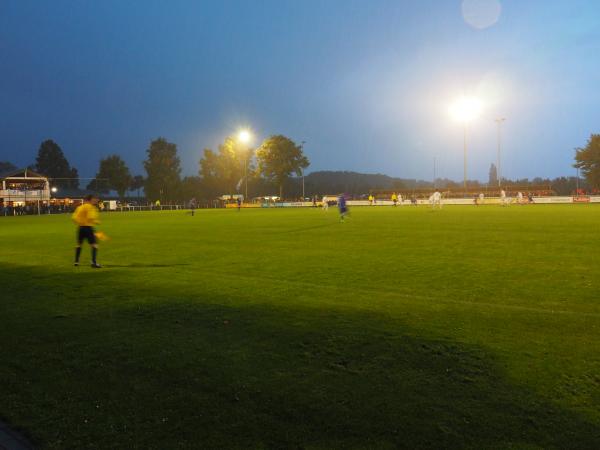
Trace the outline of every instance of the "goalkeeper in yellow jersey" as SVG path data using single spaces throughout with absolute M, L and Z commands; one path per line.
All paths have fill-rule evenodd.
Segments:
M 81 253 L 81 247 L 83 242 L 87 240 L 91 247 L 92 253 L 92 257 L 91 268 L 102 268 L 97 262 L 97 253 L 98 251 L 96 235 L 93 226 L 99 223 L 99 212 L 97 206 L 99 199 L 93 195 L 87 195 L 84 199 L 83 204 L 76 209 L 72 216 L 73 221 L 78 225 L 77 242 L 74 265 L 78 266 Z

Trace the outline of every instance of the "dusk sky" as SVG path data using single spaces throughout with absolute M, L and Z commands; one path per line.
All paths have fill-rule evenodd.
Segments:
M 438 162 L 438 176 L 462 180 L 462 127 L 448 115 L 448 105 L 461 94 L 476 95 L 484 105 L 483 114 L 469 127 L 469 177 L 486 180 L 490 163 L 496 161 L 496 117 L 506 117 L 503 133 L 503 175 L 510 178 L 575 174 L 571 166 L 575 147 L 584 146 L 591 133 L 600 133 L 600 1 L 469 0 L 393 1 L 382 0 L 112 1 L 50 1 L 0 0 L 0 159 L 22 166 L 33 162 L 41 140 L 54 139 L 83 178 L 95 175 L 100 157 L 115 153 L 122 155 L 135 173 L 142 173 L 142 164 L 149 142 L 160 135 L 177 144 L 185 175 L 196 174 L 202 148 L 213 147 L 245 125 L 255 132 L 255 145 L 270 134 L 285 134 L 297 142 L 306 141 L 305 150 L 311 161 L 310 170 L 351 170 L 411 178 L 432 179 L 434 156 Z

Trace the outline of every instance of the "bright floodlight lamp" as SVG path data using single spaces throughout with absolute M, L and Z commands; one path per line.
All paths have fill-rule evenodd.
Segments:
M 462 123 L 468 123 L 474 120 L 480 116 L 482 111 L 482 104 L 477 98 L 471 97 L 462 97 L 458 99 L 451 105 L 449 110 L 452 117 L 456 120 Z
M 245 129 L 243 130 L 241 130 L 238 135 L 238 138 L 241 143 L 247 144 L 251 141 L 252 137 L 251 132 Z
M 56 193 L 58 189 L 56 187 L 52 187 L 51 190 L 51 192 Z

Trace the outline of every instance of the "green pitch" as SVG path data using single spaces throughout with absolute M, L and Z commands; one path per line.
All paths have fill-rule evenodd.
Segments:
M 199 210 L 194 218 L 184 212 L 103 214 L 101 228 L 113 239 L 100 245 L 101 270 L 71 266 L 75 230 L 68 216 L 0 218 L 0 417 L 25 432 L 42 448 L 62 449 L 107 448 L 373 448 L 598 448 L 600 444 L 600 205 L 534 206 L 519 207 L 449 207 L 437 212 L 424 207 L 353 208 L 349 221 L 340 225 L 336 210 Z M 90 260 L 87 246 L 81 260 Z

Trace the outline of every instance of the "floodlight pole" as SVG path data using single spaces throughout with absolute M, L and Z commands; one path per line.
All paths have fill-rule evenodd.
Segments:
M 463 150 L 463 165 L 464 163 L 463 172 L 463 186 L 465 193 L 465 197 L 467 194 L 467 124 L 465 121 L 464 125 L 464 129 Z
M 305 198 L 305 192 L 304 173 L 304 168 L 301 168 L 302 172 L 302 202 L 304 202 Z M 304 143 L 305 145 L 306 141 L 302 141 L 300 146 L 301 150 L 302 151 L 303 151 Z
M 248 149 L 246 149 L 245 168 L 244 172 L 245 186 L 245 197 L 244 199 L 247 204 L 248 201 L 248 179 L 247 175 L 248 163 Z
M 500 188 L 501 184 L 501 129 L 503 122 L 507 119 L 503 118 L 499 118 L 495 120 L 498 126 L 497 143 L 497 175 L 498 185 Z

